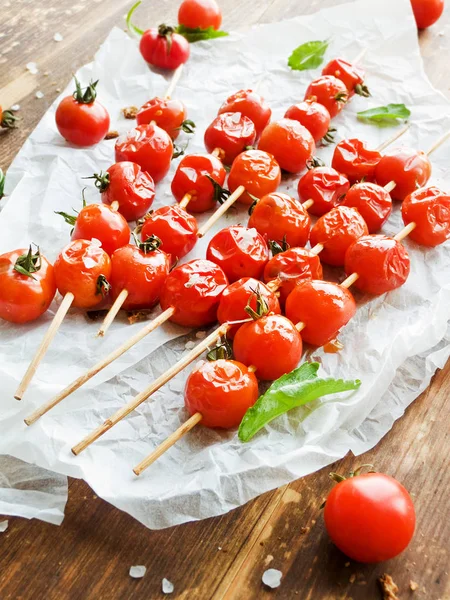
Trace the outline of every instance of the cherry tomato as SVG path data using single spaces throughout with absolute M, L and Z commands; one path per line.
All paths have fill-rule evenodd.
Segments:
M 152 212 L 144 222 L 141 233 L 141 238 L 143 242 L 153 235 L 162 241 L 162 248 L 167 254 L 171 255 L 173 262 L 180 259 L 193 249 L 197 240 L 198 225 L 196 219 L 179 206 L 164 206 Z
M 74 240 L 61 251 L 54 265 L 54 270 L 57 288 L 63 297 L 69 292 L 75 296 L 71 306 L 88 309 L 101 303 L 104 296 L 109 289 L 108 283 L 111 273 L 111 260 L 105 251 L 100 247 L 100 243 L 95 240 L 91 241 L 85 240 Z
M 304 341 L 319 347 L 325 345 L 336 337 L 340 329 L 346 325 L 354 315 L 356 311 L 356 305 L 352 295 L 349 290 L 333 282 L 317 280 L 305 280 L 298 283 L 288 297 L 286 303 L 286 316 L 296 324 L 301 322 L 306 325 L 301 334 Z
M 158 68 L 173 70 L 188 60 L 190 53 L 190 49 L 189 42 L 181 35 L 175 32 L 174 28 L 165 25 L 161 25 L 157 28 L 152 28 L 144 32 L 141 38 L 139 46 L 141 54 L 146 62 Z
M 365 221 L 370 234 L 379 231 L 392 212 L 392 200 L 389 192 L 382 187 L 373 183 L 368 182 L 366 183 L 358 183 L 352 186 L 347 193 L 342 203 L 344 206 L 356 208 Z
M 248 222 L 248 227 L 254 227 L 265 239 L 279 241 L 284 240 L 290 246 L 305 246 L 308 241 L 311 227 L 311 219 L 307 212 L 298 201 L 286 194 L 280 193 L 273 193 L 264 196 L 257 202 L 252 212 Z
M 49 307 L 56 293 L 56 285 L 53 266 L 39 252 L 33 253 L 31 249 L 18 249 L 0 255 L 0 318 L 13 323 L 24 323 L 32 321 L 40 317 Z
M 221 295 L 229 283 L 225 274 L 219 266 L 208 260 L 196 259 L 180 266 L 172 270 L 166 279 L 161 292 L 160 300 L 161 308 L 165 310 L 171 307 L 175 308 L 175 312 L 171 318 L 173 322 L 186 327 L 202 327 L 215 322 L 217 318 L 217 311 Z
M 376 295 L 380 295 L 395 289 L 404 284 L 410 272 L 410 262 L 408 254 L 404 246 L 392 238 L 382 235 L 362 236 L 348 248 L 345 258 L 345 269 L 347 276 L 355 272 L 360 276 L 353 285 L 360 291 Z
M 450 195 L 444 193 L 435 187 L 428 187 L 430 188 L 420 189 L 407 196 L 402 204 L 402 215 L 405 226 L 412 222 L 416 222 L 416 227 L 408 236 L 416 242 L 423 245 L 433 247 L 438 245 L 450 238 Z
M 226 171 L 221 161 L 216 157 L 210 154 L 192 154 L 183 157 L 178 166 L 171 185 L 172 192 L 177 201 L 180 202 L 186 194 L 190 195 L 191 199 L 188 205 L 189 212 L 198 213 L 206 211 L 215 206 L 217 199 L 213 185 L 209 177 L 213 179 L 222 187 L 226 176 Z
M 258 148 L 272 154 L 275 158 L 283 170 L 293 173 L 301 171 L 305 166 L 307 161 L 312 158 L 315 151 L 315 145 L 313 137 L 308 130 L 295 120 L 284 118 L 278 121 L 269 123 L 262 133 Z
M 115 158 L 116 162 L 123 161 L 129 161 L 134 162 L 141 166 L 153 179 L 155 183 L 159 182 L 169 171 L 173 154 L 173 143 L 168 133 L 156 125 L 152 123 L 147 125 L 139 125 L 135 128 L 123 134 L 116 140 L 115 149 Z
M 153 121 L 159 127 L 168 133 L 173 141 L 178 137 L 182 123 L 186 120 L 187 116 L 186 108 L 180 100 L 155 97 L 142 106 L 136 116 L 137 125 L 149 124 Z
M 417 26 L 420 29 L 424 29 L 429 27 L 439 20 L 444 10 L 444 0 L 411 0 L 412 7 L 414 14 Z
M 364 80 L 365 72 L 360 68 L 343 59 L 337 58 L 330 61 L 322 70 L 322 75 L 333 76 L 342 81 L 345 85 L 348 92 L 348 98 L 352 97 L 356 93 L 366 97 L 370 96 L 367 88 L 364 84 Z
M 427 156 L 424 152 L 405 147 L 390 150 L 382 157 L 376 168 L 375 177 L 378 184 L 384 186 L 393 181 L 396 183 L 396 187 L 392 190 L 391 195 L 393 199 L 402 200 L 417 189 L 426 185 L 431 175 L 432 167 L 430 162 Z
M 272 155 L 260 150 L 250 150 L 240 153 L 232 164 L 228 179 L 228 186 L 231 193 L 242 184 L 246 190 L 237 201 L 243 204 L 250 205 L 254 202 L 254 197 L 259 198 L 276 190 L 280 184 L 281 178 L 281 170 L 279 165 Z
M 363 218 L 356 209 L 343 206 L 333 208 L 329 213 L 324 215 L 319 219 L 311 230 L 310 239 L 311 246 L 321 243 L 324 247 L 320 254 L 321 261 L 334 266 L 340 266 L 344 265 L 346 251 L 353 242 L 362 236 L 368 234 L 368 228 Z
M 0 127 L 3 128 L 15 128 L 16 126 L 16 122 L 18 119 L 11 110 L 3 110 L 1 106 L 0 107 Z
M 258 138 L 270 120 L 271 114 L 271 110 L 269 106 L 262 96 L 251 90 L 241 90 L 227 98 L 220 108 L 217 114 L 228 113 L 234 113 L 238 112 L 251 120 L 255 127 Z
M 415 526 L 415 512 L 412 500 L 406 489 L 392 477 L 378 473 L 367 473 L 349 478 L 337 484 L 330 493 L 325 504 L 324 515 L 325 523 L 329 536 L 336 546 L 351 559 L 364 563 L 375 563 L 391 559 L 401 553 L 408 545 L 413 537 Z
M 234 338 L 233 347 L 234 357 L 239 361 L 249 366 L 254 365 L 259 380 L 275 380 L 296 368 L 301 358 L 302 352 L 302 338 L 292 322 L 284 316 L 277 315 L 267 315 L 241 326 Z
M 106 253 L 110 255 L 117 249 L 129 243 L 130 235 L 130 230 L 127 222 L 121 214 L 104 204 L 91 204 L 82 208 L 77 217 L 71 237 L 72 240 L 81 239 L 89 240 L 98 239 Z
M 269 253 L 267 245 L 263 238 L 255 229 L 238 226 L 231 226 L 220 231 L 212 238 L 208 246 L 206 255 L 207 259 L 215 263 L 221 267 L 225 273 L 229 281 L 233 282 L 245 276 L 261 279 L 264 268 L 269 259 Z
M 258 400 L 258 383 L 254 374 L 242 363 L 232 360 L 219 359 L 215 361 L 204 361 L 197 365 L 191 373 L 186 383 L 185 392 L 185 404 L 188 411 L 191 415 L 198 413 L 202 414 L 201 424 L 206 427 L 228 429 L 238 427 L 247 410 Z
M 222 20 L 222 16 L 220 8 L 215 0 L 183 0 L 178 11 L 178 20 L 179 24 L 192 29 L 198 28 L 205 29 L 211 27 L 216 30 L 219 30 Z
M 338 143 L 335 148 L 332 160 L 332 167 L 347 176 L 352 184 L 363 179 L 372 181 L 375 177 L 375 171 L 377 166 L 381 159 L 381 155 L 378 151 L 368 149 L 365 143 L 358 139 L 345 139 Z
M 317 216 L 321 216 L 328 212 L 333 208 L 338 205 L 342 198 L 349 190 L 350 184 L 346 176 L 329 167 L 316 167 L 307 171 L 299 181 L 298 186 L 298 194 L 303 203 L 311 199 L 315 203 L 308 209 L 310 213 Z
M 110 124 L 110 118 L 108 112 L 100 102 L 96 100 L 96 83 L 91 82 L 84 92 L 81 88 L 79 83 L 75 77 L 76 87 L 76 91 L 72 96 L 68 96 L 63 99 L 58 106 L 55 115 L 56 126 L 60 134 L 69 142 L 78 146 L 92 146 L 104 139 L 109 130 Z
M 331 117 L 326 107 L 312 100 L 307 100 L 291 106 L 286 112 L 284 116 L 285 118 L 298 121 L 303 126 L 310 132 L 316 143 L 318 142 L 326 136 L 329 130 Z
M 210 152 L 216 149 L 220 149 L 220 157 L 224 164 L 231 165 L 234 159 L 249 146 L 253 145 L 256 139 L 256 131 L 253 122 L 247 117 L 238 112 L 233 113 L 223 113 L 218 115 L 208 127 L 205 132 L 204 141 L 206 149 Z
M 305 100 L 311 100 L 323 105 L 328 111 L 332 119 L 334 117 L 341 112 L 348 100 L 348 92 L 344 83 L 339 79 L 333 76 L 322 76 L 310 83 L 305 94 Z

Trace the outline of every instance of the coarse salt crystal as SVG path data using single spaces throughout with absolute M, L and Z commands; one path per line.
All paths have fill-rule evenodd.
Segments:
M 174 584 L 165 578 L 163 578 L 162 583 L 162 592 L 165 594 L 171 594 L 174 590 Z
M 44 97 L 44 93 L 40 90 L 35 93 L 35 97 L 38 99 L 40 99 Z
M 189 350 L 193 349 L 196 345 L 197 344 L 193 341 L 188 341 L 187 343 L 186 341 L 185 348 L 187 350 Z
M 267 569 L 263 574 L 262 578 L 262 582 L 267 586 L 273 589 L 279 587 L 281 582 L 282 572 L 276 569 Z
M 38 72 L 37 64 L 34 62 L 30 62 L 26 64 L 26 69 L 32 74 L 37 74 Z
M 11 106 L 11 110 L 14 112 L 16 112 L 20 110 L 20 106 L 19 104 L 15 104 Z
M 1 533 L 5 532 L 8 528 L 9 524 L 8 520 L 5 520 L 0 522 L 0 533 Z
M 146 572 L 146 567 L 141 565 L 137 565 L 135 566 L 131 566 L 129 571 L 129 575 L 133 578 L 143 578 Z
M 63 40 L 63 36 L 59 33 L 55 33 L 53 37 L 53 40 L 56 42 L 61 42 Z

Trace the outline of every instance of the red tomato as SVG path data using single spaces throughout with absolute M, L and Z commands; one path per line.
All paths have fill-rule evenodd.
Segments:
M 219 29 L 222 21 L 222 15 L 219 6 L 215 0 L 183 0 L 178 11 L 178 20 L 179 24 L 192 29 L 198 28 L 205 29 L 211 27 L 217 31 Z
M 173 261 L 178 260 L 190 252 L 195 245 L 197 240 L 198 225 L 196 219 L 179 206 L 165 206 L 158 209 L 151 213 L 145 221 L 142 228 L 141 235 L 142 241 L 146 241 L 151 235 L 158 237 L 162 242 L 162 248 L 167 254 L 171 255 Z
M 221 161 L 216 157 L 210 154 L 192 154 L 183 157 L 178 166 L 171 185 L 172 192 L 177 201 L 180 202 L 186 194 L 191 194 L 191 199 L 188 205 L 189 211 L 195 213 L 207 211 L 215 206 L 217 199 L 215 192 L 214 187 L 209 178 L 210 177 L 216 181 L 222 187 L 226 176 L 226 171 Z
M 115 149 L 115 158 L 116 162 L 123 161 L 129 161 L 134 162 L 141 166 L 143 170 L 150 174 L 155 183 L 159 182 L 169 171 L 173 154 L 173 143 L 168 133 L 156 125 L 152 123 L 147 125 L 139 125 L 135 128 L 123 134 L 116 140 Z
M 262 96 L 251 90 L 241 90 L 227 98 L 220 108 L 217 114 L 228 113 L 234 113 L 238 112 L 251 120 L 255 127 L 258 138 L 270 120 L 271 114 L 271 110 L 269 106 Z
M 329 536 L 337 547 L 351 559 L 365 563 L 375 563 L 391 559 L 401 553 L 408 545 L 413 537 L 415 526 L 415 512 L 412 500 L 406 489 L 392 477 L 378 473 L 366 473 L 345 480 L 337 484 L 331 491 L 325 504 L 324 515 L 325 523 Z
M 235 359 L 249 366 L 253 365 L 256 369 L 257 375 L 260 380 L 275 380 L 296 368 L 301 358 L 302 352 L 302 338 L 291 321 L 282 315 L 266 315 L 256 320 L 242 325 L 235 335 L 233 346 L 233 351 Z
M 286 194 L 280 193 L 273 193 L 264 196 L 257 202 L 252 212 L 248 222 L 248 227 L 254 227 L 266 240 L 285 241 L 290 246 L 305 246 L 308 241 L 311 227 L 311 219 L 307 212 L 298 201 Z
M 258 148 L 267 152 L 273 155 L 283 170 L 293 173 L 301 171 L 305 166 L 307 161 L 312 158 L 315 151 L 315 145 L 313 137 L 308 130 L 295 120 L 284 118 L 278 121 L 269 123 L 262 133 Z
M 240 226 L 231 226 L 220 231 L 212 238 L 208 246 L 206 255 L 207 259 L 215 263 L 221 267 L 225 273 L 229 281 L 233 282 L 245 276 L 261 279 L 264 268 L 269 259 L 269 253 L 267 245 L 263 238 L 256 230 Z
M 53 266 L 38 252 L 33 254 L 31 250 L 21 249 L 8 252 L 0 255 L 0 318 L 13 323 L 24 323 L 32 321 L 40 317 L 49 307 L 56 292 L 56 285 Z M 31 274 L 25 275 L 22 269 Z M 16 265 L 21 271 L 16 270 Z
M 350 185 L 347 177 L 334 169 L 329 167 L 316 167 L 307 171 L 299 181 L 298 186 L 298 194 L 303 203 L 309 200 L 313 200 L 314 204 L 308 209 L 310 213 L 317 216 L 321 216 L 328 212 L 338 204 L 349 189 Z
M 297 121 L 309 131 L 316 142 L 318 142 L 326 136 L 329 130 L 331 117 L 327 109 L 323 105 L 311 100 L 307 100 L 291 106 L 286 112 L 284 116 L 285 118 Z
M 54 270 L 57 288 L 62 296 L 69 292 L 75 295 L 71 306 L 81 308 L 90 309 L 102 302 L 104 295 L 109 289 L 108 283 L 111 273 L 111 262 L 109 257 L 97 241 L 79 240 L 74 240 L 61 251 L 54 265 Z
M 323 105 L 328 111 L 332 119 L 334 117 L 341 112 L 348 100 L 348 92 L 344 83 L 339 79 L 333 76 L 322 76 L 310 83 L 305 94 L 305 100 L 311 100 Z
M 444 8 L 444 0 L 411 0 L 412 7 L 418 28 L 421 29 L 427 28 L 434 24 L 442 15 Z
M 161 292 L 160 300 L 161 308 L 165 310 L 171 307 L 175 308 L 175 312 L 171 319 L 174 323 L 187 327 L 202 327 L 215 322 L 217 318 L 217 311 L 221 295 L 227 286 L 228 282 L 225 274 L 219 266 L 207 260 L 195 259 L 172 270 L 166 279 Z
M 432 167 L 430 162 L 427 156 L 424 152 L 405 147 L 389 150 L 381 159 L 376 168 L 375 175 L 377 183 L 384 186 L 393 181 L 396 183 L 396 187 L 392 190 L 391 195 L 393 199 L 402 200 L 417 189 L 426 185 L 431 175 Z
M 368 227 L 369 233 L 373 233 L 379 230 L 387 220 L 392 211 L 392 200 L 389 192 L 382 187 L 376 184 L 368 182 L 369 183 L 358 183 L 352 186 L 347 193 L 342 203 L 344 206 L 356 208 L 365 221 Z
M 445 242 L 450 236 L 450 195 L 446 194 L 435 187 L 428 187 L 430 188 L 420 189 L 407 196 L 402 204 L 402 215 L 405 226 L 412 222 L 416 222 L 416 227 L 408 236 L 416 242 L 423 245 L 433 247 Z
M 187 117 L 187 113 L 186 108 L 180 100 L 155 97 L 142 106 L 136 116 L 137 125 L 149 124 L 153 121 L 159 127 L 167 132 L 173 141 L 177 138 L 180 132 L 180 128 Z
M 202 414 L 201 424 L 207 427 L 228 429 L 238 427 L 247 410 L 258 400 L 258 383 L 254 374 L 242 363 L 232 360 L 219 359 L 215 361 L 204 361 L 197 365 L 191 373 L 186 383 L 185 392 L 185 404 L 188 411 L 191 415 L 198 413 Z
M 376 295 L 380 295 L 395 289 L 404 284 L 410 272 L 410 261 L 407 251 L 401 243 L 389 237 L 382 235 L 362 236 L 348 248 L 345 258 L 345 269 L 347 276 L 355 272 L 360 276 L 353 285 L 360 291 Z
M 337 58 L 330 61 L 322 70 L 322 75 L 333 76 L 340 80 L 344 83 L 349 94 L 349 98 L 356 93 L 366 97 L 371 96 L 367 88 L 364 84 L 364 80 L 365 72 L 360 68 L 343 59 Z
M 372 181 L 375 177 L 375 171 L 377 166 L 381 159 L 381 154 L 375 150 L 369 150 L 364 142 L 358 139 L 345 139 L 337 144 L 335 148 L 332 160 L 332 167 L 347 176 L 352 184 L 363 179 Z
M 340 266 L 344 265 L 346 251 L 353 242 L 362 236 L 368 234 L 368 229 L 364 220 L 356 209 L 343 206 L 333 208 L 329 213 L 324 215 L 319 219 L 311 230 L 310 240 L 311 246 L 321 243 L 324 247 L 320 254 L 321 261 L 334 266 Z
M 181 35 L 175 32 L 174 28 L 165 25 L 161 25 L 157 28 L 152 28 L 144 32 L 141 38 L 139 46 L 141 54 L 146 62 L 158 68 L 173 70 L 188 60 L 190 53 L 190 49 L 189 42 Z
M 130 230 L 127 222 L 121 214 L 104 204 L 91 204 L 82 208 L 77 217 L 71 238 L 72 240 L 81 239 L 89 240 L 98 239 L 106 253 L 110 255 L 117 249 L 129 243 L 130 235 Z
M 252 196 L 259 198 L 269 193 L 276 191 L 281 181 L 281 170 L 279 165 L 272 155 L 260 150 L 250 150 L 240 153 L 233 162 L 228 178 L 228 185 L 230 192 L 234 192 L 236 188 L 243 184 L 246 190 L 239 198 L 238 202 L 248 205 L 253 204 L 254 200 Z
M 317 280 L 306 280 L 298 283 L 288 297 L 286 303 L 286 316 L 295 323 L 305 323 L 305 328 L 300 332 L 305 341 L 315 346 L 323 346 L 335 338 L 338 334 L 340 329 L 346 325 L 354 315 L 356 311 L 356 305 L 352 295 L 348 290 L 333 282 Z
M 238 155 L 248 147 L 253 145 L 256 139 L 256 131 L 253 122 L 247 117 L 238 112 L 233 113 L 223 113 L 218 115 L 208 127 L 205 132 L 204 139 L 205 146 L 209 153 L 216 149 L 220 149 L 220 158 L 225 164 L 230 165 Z

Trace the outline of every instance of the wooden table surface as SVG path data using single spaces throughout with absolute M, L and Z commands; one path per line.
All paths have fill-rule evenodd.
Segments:
M 417 531 L 409 548 L 398 558 L 382 565 L 364 566 L 349 561 L 328 541 L 319 507 L 331 486 L 326 469 L 260 497 L 227 515 L 160 531 L 150 531 L 131 518 L 95 496 L 84 482 L 71 479 L 66 518 L 60 528 L 42 522 L 11 519 L 8 531 L 0 535 L 0 600 L 154 599 L 162 597 L 161 581 L 164 576 L 176 586 L 171 598 L 248 600 L 252 598 L 369 600 L 381 598 L 376 581 L 383 572 L 390 573 L 400 588 L 399 597 L 432 600 L 449 600 L 450 529 L 449 508 L 450 471 L 448 459 L 450 448 L 448 432 L 450 365 L 436 375 L 429 389 L 414 403 L 375 449 L 356 459 L 348 457 L 331 467 L 344 473 L 357 464 L 374 463 L 378 469 L 396 477 L 411 491 L 417 510 Z M 130 0 L 35 0 L 3 0 L 0 24 L 0 102 L 4 107 L 20 103 L 20 128 L 0 136 L 0 166 L 5 170 L 59 91 L 78 67 L 89 61 L 113 25 L 124 26 L 124 16 L 131 4 Z M 248 23 L 269 22 L 307 13 L 341 2 L 331 0 L 222 0 L 225 30 Z M 419 36 L 426 69 L 433 84 L 449 96 L 448 70 L 450 6 L 439 23 Z M 155 0 L 140 8 L 143 23 L 176 22 L 177 0 Z M 270 592 L 260 581 L 267 566 L 283 571 L 282 585 Z M 130 565 L 145 565 L 148 571 L 143 579 L 135 580 L 128 575 Z M 30 75 L 24 66 L 31 61 L 38 63 L 39 75 Z M 412 593 L 409 581 L 417 582 L 420 588 Z M 56 32 L 64 37 L 59 44 L 52 39 Z M 45 94 L 40 100 L 34 96 L 39 89 Z

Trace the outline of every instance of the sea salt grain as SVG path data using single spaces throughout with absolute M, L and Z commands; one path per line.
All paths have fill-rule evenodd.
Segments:
M 263 574 L 262 578 L 262 582 L 267 586 L 273 589 L 279 587 L 281 582 L 282 572 L 278 570 L 274 569 L 267 569 Z
M 14 112 L 16 112 L 20 110 L 20 106 L 19 104 L 15 104 L 11 106 L 11 110 Z
M 34 75 L 38 73 L 38 71 L 37 64 L 34 62 L 30 62 L 26 64 L 26 68 L 30 73 Z
M 186 350 L 190 350 L 194 348 L 196 345 L 196 343 L 192 341 L 188 341 L 187 343 L 186 341 L 185 348 Z
M 61 42 L 63 40 L 63 36 L 59 33 L 55 33 L 53 37 L 53 40 L 56 42 Z
M 165 578 L 163 578 L 162 583 L 162 592 L 165 594 L 171 594 L 174 590 L 174 585 L 170 581 Z
M 8 520 L 5 520 L 0 522 L 0 533 L 1 533 L 5 532 L 8 528 L 9 524 Z
M 44 97 L 44 93 L 42 91 L 38 91 L 35 93 L 35 97 L 38 99 L 40 99 Z
M 145 566 L 141 566 L 137 565 L 139 566 L 131 566 L 129 571 L 129 575 L 133 578 L 143 578 L 146 572 L 146 568 Z

